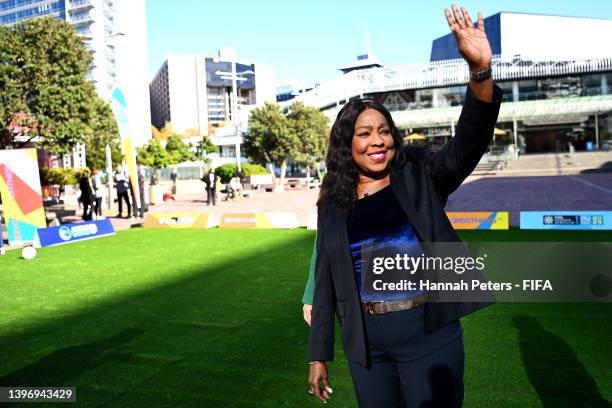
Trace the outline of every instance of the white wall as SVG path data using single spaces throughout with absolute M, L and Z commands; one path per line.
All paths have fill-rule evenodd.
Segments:
M 521 55 L 523 59 L 538 61 L 546 60 L 551 61 L 580 59 L 584 58 L 612 56 L 612 20 L 602 20 L 598 19 L 507 13 L 501 13 L 501 50 L 503 59 L 511 60 L 515 55 Z
M 202 57 L 191 55 L 172 55 L 168 57 L 168 85 L 170 93 L 170 121 L 175 132 L 182 133 L 189 129 L 199 129 L 207 127 L 206 122 L 200 122 L 203 120 L 202 109 L 206 110 L 206 94 L 202 95 L 202 88 L 207 86 L 205 81 L 202 85 L 203 75 L 198 73 L 198 68 L 201 68 L 201 64 L 196 61 Z

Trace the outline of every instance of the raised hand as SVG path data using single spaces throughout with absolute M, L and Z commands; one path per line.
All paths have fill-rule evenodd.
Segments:
M 492 52 L 485 32 L 483 15 L 479 11 L 478 16 L 478 26 L 475 27 L 467 10 L 463 6 L 461 10 L 454 4 L 451 6 L 452 12 L 447 9 L 443 10 L 450 28 L 453 32 L 455 36 L 459 51 L 470 67 L 472 71 L 484 70 L 490 65 L 492 57 Z

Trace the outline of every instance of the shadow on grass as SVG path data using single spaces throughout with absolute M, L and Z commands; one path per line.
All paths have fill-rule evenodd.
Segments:
M 204 265 L 176 282 L 120 298 L 112 299 L 71 316 L 39 325 L 15 336 L 0 338 L 0 347 L 7 358 L 0 362 L 0 386 L 76 386 L 79 406 L 147 407 L 166 406 L 196 407 L 207 406 L 314 406 L 315 402 L 307 394 L 307 351 L 308 329 L 302 319 L 300 301 L 307 274 L 313 238 L 311 232 L 303 231 L 270 241 L 281 244 L 265 247 L 258 243 L 242 246 L 241 255 L 226 262 Z M 337 388 L 344 389 L 348 405 L 342 405 L 343 391 L 338 393 L 336 406 L 354 406 L 349 375 L 338 375 Z M 346 364 L 340 363 L 332 371 L 346 372 Z
M 606 401 L 600 394 L 595 381 L 589 374 L 572 349 L 565 341 L 558 336 L 544 329 L 535 318 L 524 315 L 518 315 L 513 318 L 513 323 L 518 331 L 521 356 L 530 382 L 540 398 L 544 408 L 573 407 L 611 408 L 612 404 Z

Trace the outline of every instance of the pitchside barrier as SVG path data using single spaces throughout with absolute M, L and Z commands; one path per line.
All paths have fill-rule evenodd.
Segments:
M 38 228 L 35 233 L 34 242 L 34 247 L 38 248 L 70 243 L 83 240 L 98 238 L 105 236 L 114 235 L 115 231 L 109 219 L 90 221 L 45 228 Z
M 562 230 L 612 230 L 612 211 L 520 211 L 520 229 L 534 229 L 549 230 L 553 229 Z
M 144 228 L 177 228 L 181 229 L 190 228 L 211 228 L 218 225 L 216 218 L 210 214 L 177 212 L 153 212 L 147 214 L 144 224 Z
M 454 229 L 469 230 L 477 229 L 480 230 L 505 230 L 509 229 L 509 213 L 505 211 L 489 211 L 487 212 L 447 212 L 447 215 Z M 317 229 L 317 213 L 311 213 L 308 220 L 307 229 L 313 230 Z
M 220 228 L 295 228 L 299 227 L 299 221 L 296 213 L 292 212 L 251 212 L 249 213 L 223 213 L 219 224 Z
M 486 212 L 448 212 L 446 213 L 454 229 L 461 230 L 509 230 L 509 213 L 506 211 L 488 211 Z

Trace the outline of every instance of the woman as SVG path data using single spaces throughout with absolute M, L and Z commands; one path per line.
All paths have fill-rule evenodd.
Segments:
M 95 168 L 94 173 L 92 179 L 92 183 L 94 198 L 95 198 L 94 205 L 94 215 L 96 219 L 103 219 L 102 214 L 102 201 L 104 193 L 104 184 L 102 183 L 101 170 Z
M 493 85 L 490 68 L 492 54 L 484 29 L 483 17 L 479 12 L 478 27 L 474 26 L 467 11 L 452 5 L 452 13 L 445 9 L 446 19 L 455 35 L 460 53 L 469 65 L 471 74 L 462 113 L 456 127 L 456 133 L 449 143 L 435 153 L 418 146 L 402 146 L 402 140 L 387 109 L 373 100 L 352 100 L 341 109 L 331 130 L 326 159 L 327 174 L 323 182 L 318 202 L 317 236 L 314 254 L 314 292 L 310 300 L 308 287 L 303 302 L 312 305 L 310 341 L 309 392 L 325 403 L 332 393 L 326 363 L 333 359 L 335 313 L 339 316 L 345 355 L 348 361 L 360 407 L 460 407 L 463 400 L 463 337 L 459 318 L 492 303 L 488 300 L 450 303 L 435 302 L 431 293 L 416 289 L 391 292 L 371 291 L 369 270 L 362 271 L 362 258 L 371 242 L 397 245 L 419 250 L 429 242 L 460 242 L 444 212 L 444 206 L 448 197 L 474 169 L 490 142 L 501 102 L 501 89 Z M 308 320 L 309 308 L 305 305 L 304 316 Z

